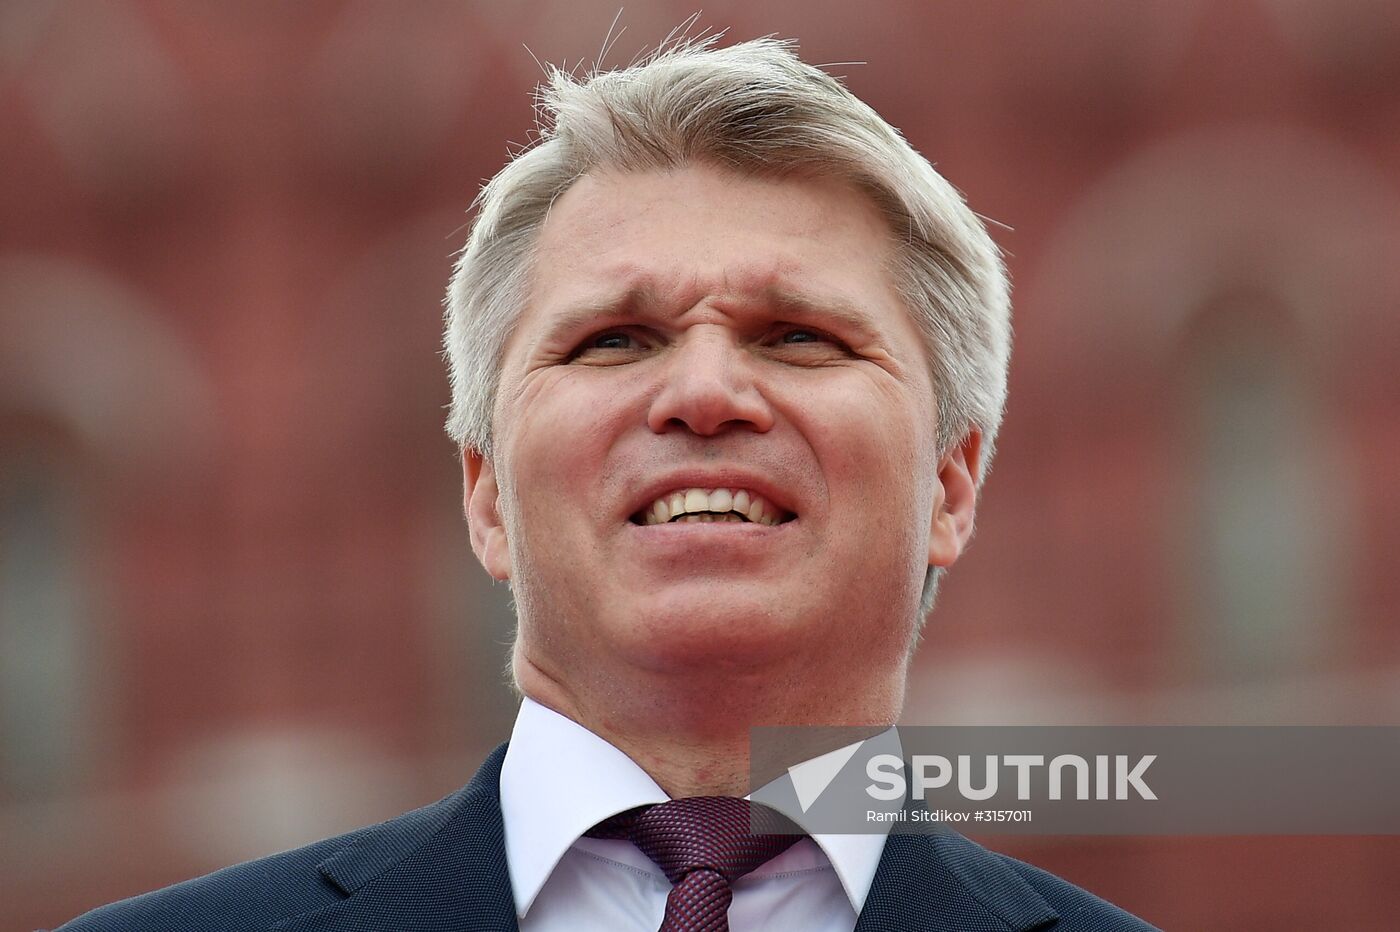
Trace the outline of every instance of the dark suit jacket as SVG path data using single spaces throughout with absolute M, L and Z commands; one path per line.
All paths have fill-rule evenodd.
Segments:
M 503 825 L 499 802 L 499 777 L 505 746 L 493 752 L 467 787 L 447 798 L 384 823 L 298 849 L 237 866 L 95 910 L 62 927 L 58 932 L 444 932 L 513 932 L 517 928 L 505 857 Z M 856 930 L 955 930 L 959 932 L 1102 932 L 1153 928 L 1094 896 L 1039 869 L 989 851 L 958 835 L 891 835 Z

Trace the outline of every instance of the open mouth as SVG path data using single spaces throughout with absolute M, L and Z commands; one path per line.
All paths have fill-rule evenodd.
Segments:
M 651 525 L 673 523 L 753 523 L 771 526 L 793 520 L 796 516 L 779 508 L 763 496 L 750 490 L 740 488 L 718 489 L 685 488 L 673 490 L 659 497 L 631 517 L 631 523 L 639 525 Z

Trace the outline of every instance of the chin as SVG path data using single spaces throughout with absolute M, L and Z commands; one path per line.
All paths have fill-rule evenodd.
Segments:
M 744 668 L 763 669 L 792 657 L 793 646 L 819 633 L 812 629 L 812 619 L 820 614 L 816 607 L 786 603 L 778 611 L 771 596 L 765 599 L 740 599 L 730 593 L 722 597 L 665 599 L 639 611 L 624 636 L 628 643 L 619 647 L 643 666 L 659 672 L 694 670 L 700 665 L 733 671 Z

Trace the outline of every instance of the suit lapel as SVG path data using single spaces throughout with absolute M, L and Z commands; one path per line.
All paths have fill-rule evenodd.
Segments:
M 894 834 L 889 837 L 874 880 L 854 932 L 908 932 L 912 930 L 946 930 L 950 932 L 1027 932 L 1059 918 L 1057 913 L 1025 880 L 995 855 L 953 832 L 930 835 Z
M 491 754 L 468 786 L 442 802 L 367 830 L 319 866 L 324 877 L 347 895 L 345 900 L 276 924 L 269 932 L 363 932 L 370 929 L 412 929 L 416 932 L 518 932 L 504 848 L 504 831 L 499 802 L 499 776 L 505 745 Z M 889 838 L 854 932 L 908 932 L 912 930 L 948 930 L 954 932 L 1031 932 L 1059 916 L 1025 880 L 995 855 L 957 834 L 940 833 L 931 835 L 893 834 Z
M 516 932 L 517 925 L 505 854 L 503 825 L 499 801 L 499 776 L 505 745 L 493 752 L 466 788 L 432 807 L 366 831 L 359 839 L 320 865 L 321 874 L 348 896 L 345 900 L 276 925 L 271 932 L 347 932 L 374 929 L 412 929 L 427 932 Z

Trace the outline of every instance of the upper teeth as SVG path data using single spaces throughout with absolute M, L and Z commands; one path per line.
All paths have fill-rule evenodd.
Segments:
M 782 520 L 784 513 L 761 495 L 745 489 L 717 489 L 687 488 L 673 491 L 656 499 L 643 513 L 644 523 L 648 525 L 666 523 L 674 519 L 685 521 L 724 520 L 741 520 L 740 515 L 753 522 L 772 526 Z

